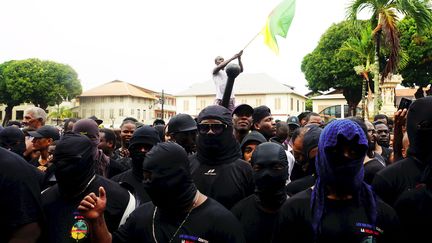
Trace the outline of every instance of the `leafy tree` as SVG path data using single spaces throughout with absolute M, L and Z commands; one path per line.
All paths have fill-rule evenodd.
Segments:
M 5 113 L 5 115 L 3 121 L 3 127 L 12 117 L 12 113 L 13 107 L 18 105 L 24 102 L 24 100 L 23 99 L 19 99 L 13 98 L 12 93 L 7 89 L 6 84 L 4 77 L 3 70 L 14 61 L 9 61 L 4 63 L 0 64 L 0 103 L 6 104 Z
M 12 61 L 2 64 L 0 86 L 7 94 L 0 96 L 0 102 L 8 104 L 5 118 L 10 117 L 7 113 L 12 111 L 13 106 L 25 102 L 30 102 L 39 107 L 46 110 L 49 105 L 59 104 L 65 99 L 73 98 L 81 93 L 82 89 L 80 82 L 77 77 L 77 73 L 69 66 L 51 61 L 45 61 L 37 59 L 28 59 L 24 60 Z M 10 101 L 3 99 L 8 97 Z M 6 122 L 7 118 L 3 121 Z
M 382 81 L 391 73 L 395 73 L 399 64 L 400 39 L 397 27 L 398 15 L 402 14 L 413 18 L 419 28 L 423 30 L 430 26 L 432 23 L 432 13 L 430 1 L 420 0 L 353 0 L 348 8 L 348 14 L 351 19 L 357 19 L 357 13 L 365 9 L 366 9 L 372 12 L 371 22 L 374 27 L 373 34 L 375 38 L 375 64 L 378 68 L 374 74 L 375 83 L 374 88 L 375 93 L 379 94 L 379 79 L 380 65 L 379 58 L 381 42 L 382 38 L 384 40 L 384 44 L 390 49 L 389 54 L 386 60 L 386 64 L 381 74 Z M 379 99 L 376 98 L 380 95 L 376 95 L 374 107 L 375 109 L 375 113 L 377 113 L 379 109 Z
M 400 40 L 402 49 L 405 50 L 409 58 L 408 65 L 400 72 L 404 78 L 402 85 L 409 87 L 419 86 L 418 94 L 423 94 L 423 88 L 432 83 L 432 27 L 420 34 L 413 18 L 406 18 L 399 22 L 398 26 L 401 36 Z
M 361 63 L 361 59 L 349 52 L 340 52 L 339 50 L 346 41 L 357 33 L 356 25 L 349 21 L 345 21 L 340 23 L 332 25 L 322 36 L 316 48 L 304 57 L 301 68 L 304 73 L 310 89 L 314 91 L 325 91 L 331 88 L 342 89 L 344 96 L 347 101 L 349 108 L 350 115 L 355 115 L 357 106 L 361 99 L 362 91 L 362 78 L 356 74 L 353 67 Z

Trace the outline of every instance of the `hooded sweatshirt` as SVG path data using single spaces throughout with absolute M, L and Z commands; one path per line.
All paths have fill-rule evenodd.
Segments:
M 245 161 L 240 159 L 241 155 L 239 145 L 235 139 L 233 133 L 233 127 L 231 113 L 227 108 L 215 105 L 216 106 L 209 106 L 202 110 L 198 116 L 198 123 L 208 119 L 215 119 L 220 121 L 228 127 L 219 136 L 213 135 L 199 134 L 197 141 L 197 153 L 190 157 L 192 172 L 192 176 L 198 189 L 206 195 L 211 197 L 229 209 L 240 200 L 253 193 L 254 186 L 251 166 Z
M 396 200 L 404 191 L 412 189 L 422 182 L 426 168 L 432 160 L 432 150 L 430 147 L 432 134 L 431 130 L 427 128 L 432 120 L 432 97 L 424 97 L 413 102 L 409 109 L 407 117 L 407 131 L 410 144 L 407 158 L 401 160 L 396 163 L 392 164 L 381 170 L 376 174 L 372 183 L 375 192 L 388 204 L 393 205 Z

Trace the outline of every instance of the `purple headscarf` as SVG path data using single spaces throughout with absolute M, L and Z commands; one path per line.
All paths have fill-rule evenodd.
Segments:
M 344 184 L 344 186 L 348 186 L 354 198 L 357 202 L 365 207 L 371 225 L 375 225 L 376 221 L 376 200 L 375 195 L 369 185 L 363 181 L 364 172 L 363 163 L 368 146 L 368 141 L 363 131 L 359 125 L 349 120 L 345 119 L 335 121 L 327 125 L 321 134 L 318 146 L 319 151 L 315 163 L 318 177 L 313 190 L 311 199 L 312 221 L 312 227 L 315 234 L 315 239 L 320 233 L 320 225 L 325 207 L 326 187 Z M 361 151 L 357 159 L 339 161 L 337 156 L 331 152 L 331 149 L 346 143 L 350 140 L 353 147 L 354 145 L 356 151 Z M 351 176 L 343 176 L 348 174 Z

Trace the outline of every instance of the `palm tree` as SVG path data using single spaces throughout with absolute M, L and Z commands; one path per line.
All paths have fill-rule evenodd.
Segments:
M 381 83 L 390 74 L 396 72 L 399 62 L 399 52 L 400 50 L 399 35 L 396 24 L 399 19 L 399 16 L 403 15 L 411 17 L 415 20 L 417 26 L 420 30 L 424 30 L 432 24 L 432 8 L 430 0 L 353 0 L 347 9 L 349 18 L 353 19 L 357 19 L 357 14 L 363 10 L 369 10 L 372 14 L 371 21 L 373 26 L 375 27 L 372 33 L 375 39 L 375 53 L 374 62 L 378 68 L 374 75 L 374 90 L 375 94 L 374 107 L 375 114 L 377 114 L 379 107 L 379 69 L 379 57 L 381 42 L 382 37 L 385 41 L 384 43 L 390 51 L 386 61 L 386 64 L 381 74 Z
M 62 120 L 63 122 L 63 119 L 72 117 L 72 111 L 69 109 L 62 106 L 63 107 L 57 107 L 57 111 L 53 111 L 49 112 L 48 116 L 49 118 L 53 118 L 57 119 L 57 125 L 59 125 L 59 120 Z
M 372 34 L 370 31 L 370 24 L 365 24 L 367 25 L 359 30 L 359 35 L 351 37 L 343 44 L 339 51 L 342 52 L 348 52 L 355 56 L 360 61 L 359 65 L 354 67 L 355 72 L 363 78 L 362 89 L 362 116 L 364 120 L 366 116 L 365 112 L 367 109 L 365 97 L 366 95 L 366 91 L 368 88 L 368 103 L 371 102 L 372 96 L 371 97 L 372 92 L 369 85 L 370 81 L 369 74 L 376 69 L 376 65 L 373 64 L 374 56 L 374 44 L 372 40 Z

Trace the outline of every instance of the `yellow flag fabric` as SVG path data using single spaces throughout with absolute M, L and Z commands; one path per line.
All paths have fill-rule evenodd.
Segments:
M 269 15 L 267 19 L 266 24 L 261 33 L 263 34 L 264 38 L 264 43 L 272 50 L 277 54 L 279 53 L 279 49 L 276 37 L 276 35 L 286 38 L 286 36 L 292 21 L 295 14 L 295 10 L 296 2 L 295 0 L 283 0 L 279 5 L 275 7 Z

